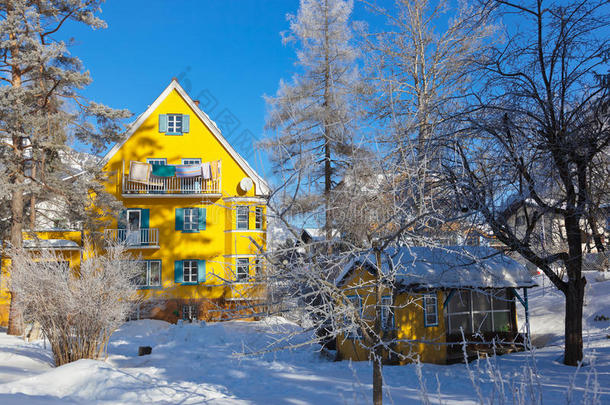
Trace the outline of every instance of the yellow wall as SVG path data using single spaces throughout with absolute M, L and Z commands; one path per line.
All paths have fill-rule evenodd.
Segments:
M 10 303 L 10 297 L 8 281 L 10 275 L 9 271 L 11 262 L 8 258 L 2 257 L 0 261 L 0 326 L 6 327 L 8 322 Z M 81 246 L 81 233 L 77 231 L 41 231 L 36 233 L 36 237 L 40 239 L 64 239 L 74 241 Z M 78 250 L 61 250 L 56 252 L 58 256 L 69 262 L 71 268 L 79 268 L 81 259 L 81 252 Z M 32 239 L 32 235 L 24 234 L 24 239 Z
M 411 358 L 419 357 L 422 362 L 442 364 L 446 362 L 445 325 L 442 305 L 444 301 L 444 293 L 438 290 L 437 294 L 438 316 L 438 326 L 425 327 L 422 294 L 418 293 L 398 293 L 393 304 L 395 315 L 395 331 L 383 332 L 384 340 L 390 341 L 395 339 L 402 340 L 415 340 L 419 342 L 398 343 L 391 349 Z M 343 286 L 343 293 L 347 296 L 357 295 L 361 297 L 362 301 L 364 319 L 370 319 L 369 323 L 372 327 L 375 314 L 376 299 L 374 289 L 375 278 L 371 273 L 363 269 L 357 269 Z M 369 360 L 369 353 L 364 339 L 355 339 L 347 338 L 342 334 L 337 337 L 337 346 L 339 355 L 342 359 Z M 385 287 L 381 290 L 383 296 L 392 296 L 391 290 Z M 397 359 L 401 364 L 409 360 Z M 433 343 L 423 343 L 428 340 Z M 383 356 L 387 359 L 387 353 Z
M 254 206 L 264 206 L 264 200 L 256 197 L 255 187 L 246 193 L 238 187 L 240 180 L 248 176 L 189 106 L 177 91 L 173 90 L 106 164 L 104 170 L 112 174 L 113 181 L 108 184 L 107 190 L 121 200 L 126 208 L 140 208 L 149 209 L 149 228 L 159 228 L 159 249 L 137 249 L 132 252 L 144 260 L 162 260 L 162 288 L 142 289 L 144 297 L 160 299 L 237 298 L 255 298 L 261 296 L 260 288 L 246 288 L 240 283 L 233 286 L 235 255 L 254 255 L 258 251 L 251 238 L 260 246 L 266 246 L 265 230 L 235 231 L 235 205 L 250 205 L 250 228 L 254 228 Z M 200 158 L 202 162 L 221 160 L 222 197 L 169 197 L 158 195 L 135 198 L 123 198 L 121 194 L 121 174 L 128 171 L 130 160 L 145 162 L 147 158 L 167 158 L 167 164 L 181 164 L 183 158 Z M 174 283 L 174 261 L 187 259 L 206 260 L 206 282 L 199 285 L 184 286 Z M 175 229 L 175 209 L 188 207 L 206 207 L 206 229 L 197 233 L 184 233 Z M 158 131 L 158 114 L 188 114 L 190 118 L 190 131 L 180 136 L 166 135 Z M 250 261 L 254 272 L 254 256 Z

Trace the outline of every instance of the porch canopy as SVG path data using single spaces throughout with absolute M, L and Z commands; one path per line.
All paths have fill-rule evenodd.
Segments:
M 403 288 L 407 287 L 428 289 L 437 288 L 451 289 L 456 288 L 511 288 L 532 287 L 537 286 L 526 267 L 495 249 L 482 246 L 464 246 L 424 247 L 407 247 L 387 248 L 381 255 L 381 265 L 383 274 L 387 281 L 392 280 Z M 335 285 L 341 285 L 353 270 L 359 267 L 364 267 L 371 271 L 375 272 L 377 268 L 375 255 L 373 251 L 368 251 L 356 256 L 349 261 L 335 280 Z
M 80 247 L 75 241 L 63 239 L 32 239 L 30 240 L 23 240 L 23 247 L 27 249 L 42 250 L 80 250 Z

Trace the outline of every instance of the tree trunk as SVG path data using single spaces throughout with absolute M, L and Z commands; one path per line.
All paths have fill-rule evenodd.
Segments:
M 21 166 L 13 177 L 13 182 L 16 186 L 13 191 L 11 197 L 11 222 L 10 241 L 13 248 L 18 248 L 22 247 L 23 216 L 24 212 L 23 166 Z M 10 291 L 11 296 L 7 334 L 12 335 L 19 335 L 23 334 L 24 327 L 21 315 L 15 305 L 16 297 L 14 293 Z M 20 68 L 18 64 L 11 65 L 11 83 L 12 87 L 17 88 L 21 87 L 22 81 L 22 76 Z M 13 135 L 12 140 L 13 146 L 18 159 L 22 158 L 23 146 L 21 137 Z M 12 60 L 18 60 L 19 48 L 15 34 L 10 34 L 9 37 L 12 43 L 10 47 Z M 12 13 L 12 8 L 8 6 L 7 13 Z
M 11 212 L 12 216 L 11 221 L 11 228 L 10 239 L 12 247 L 22 247 L 22 241 L 23 219 L 24 197 L 21 188 L 17 188 L 13 193 L 11 203 Z M 15 305 L 16 295 L 11 290 L 10 295 L 11 297 L 9 313 L 9 318 L 7 332 L 8 335 L 22 335 L 24 329 L 22 317 Z
M 331 148 L 330 119 L 329 114 L 332 106 L 330 101 L 331 73 L 329 49 L 329 37 L 328 28 L 330 24 L 328 14 L 328 3 L 326 2 L 324 7 L 325 19 L 324 31 L 325 43 L 324 47 L 325 53 L 324 87 L 323 100 L 323 111 L 324 150 L 324 187 L 325 209 L 325 233 L 328 244 L 328 253 L 332 254 L 332 223 L 330 214 L 331 210 L 332 169 L 331 162 Z
M 582 359 L 583 344 L 582 337 L 582 316 L 584 300 L 584 288 L 587 280 L 582 276 L 582 262 L 583 262 L 581 229 L 579 225 L 581 221 L 580 217 L 572 212 L 570 215 L 565 215 L 565 225 L 568 244 L 568 259 L 565 263 L 568 276 L 567 288 L 564 291 L 566 300 L 565 317 L 565 341 L 564 362 L 566 365 L 577 366 Z
M 568 284 L 565 296 L 566 301 L 565 312 L 565 338 L 564 361 L 565 365 L 577 366 L 580 361 L 582 361 L 583 355 L 582 324 L 582 319 L 584 299 L 584 288 L 587 280 L 583 277 L 573 281 Z
M 377 353 L 378 349 L 376 347 L 375 352 L 375 356 L 373 364 L 373 405 L 382 405 L 383 401 L 382 396 L 382 388 L 383 384 L 382 377 L 382 362 L 381 355 L 377 355 L 380 353 Z

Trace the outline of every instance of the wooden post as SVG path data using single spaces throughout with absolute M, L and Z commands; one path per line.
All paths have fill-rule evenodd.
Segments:
M 373 248 L 375 253 L 377 270 L 376 274 L 375 293 L 375 311 L 374 334 L 373 368 L 373 405 L 382 405 L 383 400 L 382 395 L 383 382 L 382 373 L 382 357 L 383 353 L 382 349 L 381 328 L 381 315 L 382 309 L 381 305 L 382 297 L 382 290 L 381 286 L 382 278 L 381 253 L 380 248 L 378 243 L 374 243 Z
M 524 298 L 525 317 L 526 321 L 527 341 L 526 343 L 528 349 L 531 350 L 531 333 L 530 329 L 529 312 L 528 292 L 526 287 L 523 288 Z

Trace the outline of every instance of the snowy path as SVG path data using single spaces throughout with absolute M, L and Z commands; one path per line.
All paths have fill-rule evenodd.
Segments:
M 280 336 L 276 329 L 294 330 L 298 327 L 278 318 L 265 322 L 230 322 L 200 326 L 195 324 L 180 326 L 157 321 L 129 322 L 113 336 L 108 361 L 83 360 L 57 368 L 50 366 L 50 353 L 42 348 L 41 342 L 29 344 L 0 332 L 0 404 L 131 404 L 152 403 L 175 404 L 356 404 L 371 402 L 371 366 L 367 363 L 331 362 L 324 358 L 311 346 L 244 357 L 236 355 L 240 352 L 262 349 Z M 530 295 L 533 311 L 532 328 L 533 334 L 547 334 L 552 345 L 536 351 L 536 368 L 540 377 L 535 381 L 534 388 L 540 387 L 545 404 L 566 403 L 566 393 L 571 383 L 575 369 L 561 364 L 562 298 L 540 288 Z M 591 283 L 589 304 L 585 310 L 585 324 L 588 331 L 587 360 L 595 366 L 582 368 L 574 380 L 573 404 L 581 403 L 587 383 L 592 387 L 596 377 L 601 404 L 610 402 L 610 340 L 606 337 L 610 332 L 610 323 L 594 321 L 595 315 L 604 314 L 610 316 L 610 281 Z M 521 385 L 528 373 L 524 366 L 532 357 L 527 353 L 518 353 L 490 359 L 502 376 L 494 378 L 486 368 L 486 359 L 471 365 L 477 386 L 485 396 L 493 395 L 494 389 L 502 391 L 510 404 L 513 393 L 525 390 Z M 424 365 L 422 371 L 431 400 L 437 400 L 437 375 L 441 385 L 441 396 L 444 404 L 477 404 L 477 395 L 464 364 L 448 366 Z M 384 377 L 387 384 L 385 404 L 421 403 L 421 392 L 415 365 L 384 367 Z M 137 348 L 141 345 L 153 346 L 153 355 L 137 357 Z M 595 390 L 590 389 L 586 395 L 591 396 Z

